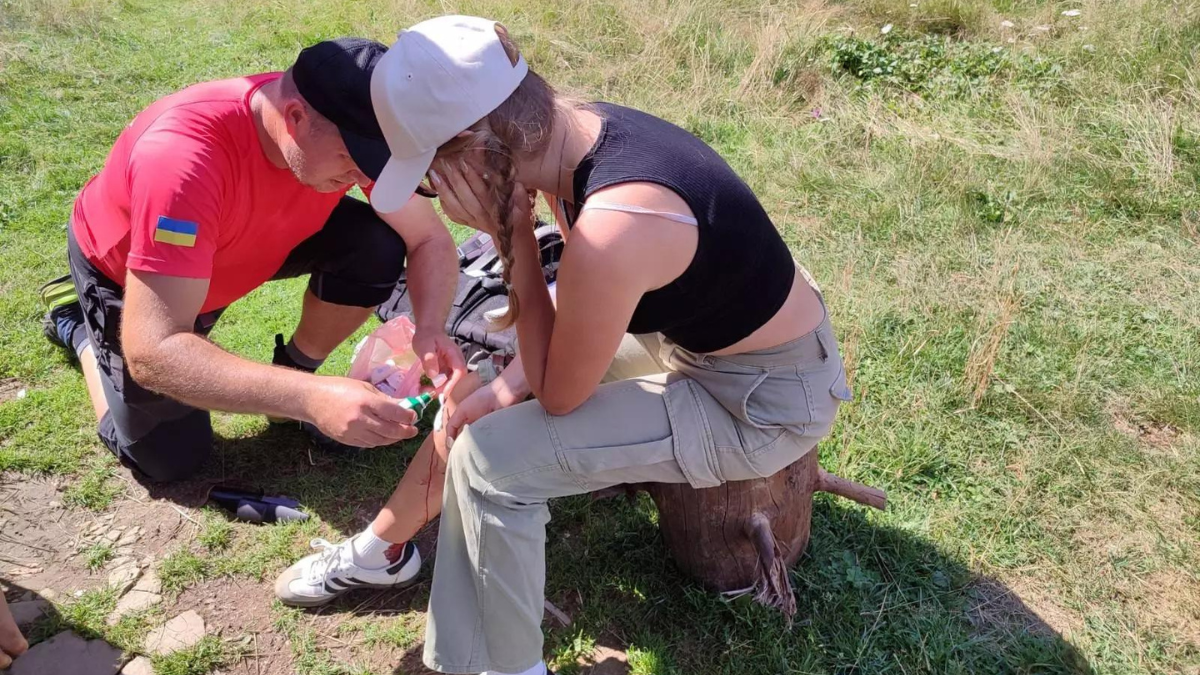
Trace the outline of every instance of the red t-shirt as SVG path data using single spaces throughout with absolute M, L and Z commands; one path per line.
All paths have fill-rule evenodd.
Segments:
M 156 102 L 139 114 L 118 138 L 100 173 L 87 183 L 76 200 L 72 219 L 75 237 L 85 257 L 110 279 L 124 286 L 127 269 L 211 280 L 202 312 L 225 307 L 270 279 L 297 245 L 321 229 L 345 191 L 321 193 L 300 183 L 289 169 L 273 166 L 264 153 L 250 109 L 251 94 L 264 84 L 280 77 L 280 72 L 197 84 Z

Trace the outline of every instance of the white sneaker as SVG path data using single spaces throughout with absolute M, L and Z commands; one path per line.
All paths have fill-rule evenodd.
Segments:
M 402 588 L 413 583 L 420 569 L 421 559 L 416 547 L 412 542 L 407 542 L 399 561 L 380 569 L 368 569 L 355 564 L 350 538 L 336 545 L 322 539 L 315 539 L 310 542 L 311 547 L 322 550 L 302 559 L 284 571 L 275 582 L 275 594 L 285 605 L 311 607 L 324 604 L 351 590 L 362 588 Z

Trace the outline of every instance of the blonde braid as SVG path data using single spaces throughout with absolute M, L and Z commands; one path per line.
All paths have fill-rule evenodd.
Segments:
M 485 163 L 495 178 L 487 183 L 492 195 L 498 222 L 497 233 L 497 246 L 502 264 L 502 279 L 508 291 L 509 301 L 507 312 L 489 325 L 492 330 L 502 330 L 513 325 L 519 315 L 520 307 L 519 298 L 512 286 L 512 270 L 515 264 L 512 246 L 512 238 L 515 228 L 521 224 L 515 222 L 517 190 L 515 189 L 516 175 L 516 168 L 509 149 L 495 135 L 489 135 L 485 145 Z
M 522 200 L 531 200 L 530 194 L 516 188 L 516 162 L 542 156 L 555 130 L 555 118 L 560 108 L 565 110 L 575 106 L 570 100 L 559 101 L 553 88 L 531 69 L 512 95 L 486 116 L 467 130 L 473 133 L 457 136 L 439 148 L 437 155 L 445 161 L 463 161 L 465 153 L 482 151 L 485 177 L 497 222 L 496 241 L 502 264 L 502 279 L 509 292 L 509 308 L 504 315 L 489 325 L 490 330 L 500 330 L 512 326 L 520 312 L 519 299 L 512 287 L 512 270 L 514 265 L 513 234 L 517 227 L 534 227 L 534 208 L 529 207 L 530 222 L 517 222 L 516 215 L 526 211 Z M 496 24 L 495 29 L 509 59 L 514 66 L 519 62 L 519 51 L 503 25 Z M 540 257 L 534 264 L 540 265 Z

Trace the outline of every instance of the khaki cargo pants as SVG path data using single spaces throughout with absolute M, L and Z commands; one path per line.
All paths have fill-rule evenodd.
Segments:
M 447 673 L 522 672 L 542 660 L 546 525 L 550 518 L 547 499 L 589 492 L 619 484 L 649 482 L 687 483 L 697 488 L 769 476 L 798 460 L 829 432 L 839 403 L 850 397 L 834 334 L 827 316 L 816 330 L 794 341 L 768 350 L 726 357 L 693 354 L 655 335 L 626 338 L 608 375 L 619 380 L 601 385 L 590 399 L 568 416 L 551 416 L 535 400 L 493 413 L 464 429 L 453 445 L 448 468 L 423 659 L 430 668 Z

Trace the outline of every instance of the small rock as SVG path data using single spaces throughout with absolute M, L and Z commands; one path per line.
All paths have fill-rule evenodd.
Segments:
M 13 675 L 117 675 L 123 661 L 122 651 L 101 640 L 86 641 L 75 633 L 64 632 L 34 646 L 14 662 L 8 674 Z
M 1053 28 L 1049 25 L 1041 25 L 1034 27 L 1033 31 L 1040 32 L 1049 32 Z
M 135 528 L 125 532 L 119 538 L 116 543 L 119 546 L 128 546 L 138 541 L 139 535 Z
M 1015 27 L 1015 23 L 1009 20 L 1003 20 L 1000 25 L 1003 28 L 1010 29 Z
M 115 588 L 118 595 L 123 594 L 130 589 L 141 574 L 141 569 L 139 565 L 131 559 L 126 559 L 128 560 L 111 571 L 108 577 L 108 585 Z
M 131 590 L 119 599 L 115 609 L 106 620 L 108 625 L 115 625 L 127 614 L 154 606 L 162 602 L 161 591 L 161 583 L 154 570 L 149 570 L 142 576 Z
M 154 675 L 154 670 L 151 660 L 144 656 L 139 656 L 134 659 L 121 670 L 121 675 Z
M 76 598 L 82 597 L 84 593 L 84 590 L 80 589 L 73 592 L 73 596 Z
M 27 389 L 22 388 L 17 392 L 16 397 L 18 399 L 25 399 L 28 394 Z
M 61 504 L 57 501 L 51 501 L 48 503 L 48 507 L 53 508 L 57 508 L 61 506 Z
M 107 532 L 103 535 L 103 539 L 112 542 L 116 542 L 120 537 L 122 533 L 119 528 L 113 528 Z
M 145 651 L 158 655 L 163 655 L 193 646 L 203 638 L 205 633 L 205 626 L 203 618 L 192 609 L 175 617 L 162 626 L 153 630 L 146 636 Z
M 53 589 L 48 587 L 38 592 L 41 597 L 49 601 L 55 600 L 58 596 L 58 592 Z
M 587 675 L 624 675 L 630 672 L 627 656 L 625 652 L 601 645 L 597 645 L 588 659 L 580 659 L 579 665 L 584 666 L 581 672 Z
M 1081 11 L 1077 9 L 1073 9 L 1071 10 L 1066 10 L 1062 12 L 1062 15 L 1068 17 L 1077 17 L 1081 15 Z
M 10 604 L 9 608 L 19 628 L 27 628 L 49 611 L 51 607 L 50 603 L 44 600 L 30 600 Z

